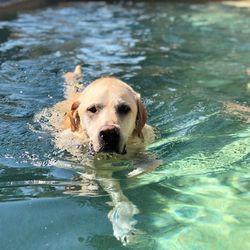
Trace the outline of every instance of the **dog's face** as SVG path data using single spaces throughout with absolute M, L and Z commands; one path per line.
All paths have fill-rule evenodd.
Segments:
M 97 80 L 90 84 L 83 92 L 78 100 L 72 104 L 70 118 L 72 131 L 76 131 L 80 128 L 85 133 L 89 140 L 89 144 L 91 151 L 98 152 L 115 152 L 121 154 L 126 153 L 126 144 L 130 136 L 135 136 L 142 137 L 142 129 L 146 123 L 147 115 L 145 108 L 141 102 L 140 97 L 133 89 L 123 82 L 115 78 L 105 77 Z

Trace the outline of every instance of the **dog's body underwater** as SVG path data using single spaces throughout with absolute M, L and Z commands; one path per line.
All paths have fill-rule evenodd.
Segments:
M 145 146 L 154 141 L 154 132 L 151 126 L 146 124 L 147 117 L 147 113 L 145 108 L 141 101 L 140 95 L 133 90 L 129 85 L 113 77 L 105 77 L 97 79 L 85 88 L 79 82 L 81 75 L 81 71 L 80 66 L 77 66 L 74 72 L 69 72 L 65 74 L 65 94 L 66 100 L 58 103 L 53 107 L 44 111 L 37 115 L 38 120 L 44 117 L 48 122 L 48 128 L 55 137 L 55 144 L 59 149 L 68 151 L 74 157 L 80 158 L 81 166 L 77 168 L 74 160 L 71 167 L 75 169 L 81 181 L 78 181 L 77 195 L 87 195 L 93 192 L 93 185 L 90 183 L 95 183 L 108 193 L 111 199 L 112 208 L 108 214 L 108 218 L 112 224 L 114 236 L 125 245 L 133 242 L 136 236 L 141 233 L 135 228 L 136 220 L 133 218 L 139 211 L 136 206 L 124 195 L 118 179 L 113 178 L 113 173 L 118 168 L 112 168 L 113 159 L 114 154 L 123 158 L 126 153 L 127 159 L 132 159 L 133 163 L 133 170 L 126 175 L 129 177 L 134 177 L 153 170 L 160 165 L 160 161 L 155 159 L 155 155 L 148 153 L 144 153 Z M 104 159 L 100 160 L 100 155 L 108 156 L 107 164 L 106 165 Z M 75 192 L 71 188 L 67 188 L 65 192 Z M 60 159 L 58 165 L 62 168 L 62 163 Z M 111 152 L 113 154 L 109 162 L 109 156 Z M 107 165 L 111 168 L 105 169 Z

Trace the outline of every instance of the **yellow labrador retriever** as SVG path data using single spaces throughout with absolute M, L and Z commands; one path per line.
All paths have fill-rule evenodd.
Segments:
M 78 92 L 79 86 L 78 82 L 81 75 L 81 71 L 78 65 L 74 72 L 65 73 L 66 87 L 66 96 L 67 100 L 59 103 L 55 106 L 55 112 L 65 119 L 55 123 L 61 135 L 57 137 L 57 145 L 62 148 L 72 151 L 70 148 L 64 148 L 68 141 L 74 141 L 79 145 L 84 145 L 88 150 L 92 154 L 103 152 L 108 152 L 120 154 L 135 153 L 145 148 L 146 145 L 154 141 L 154 132 L 151 126 L 146 124 L 147 117 L 147 113 L 139 94 L 133 90 L 130 86 L 114 77 L 103 77 L 98 79 L 93 82 L 82 91 Z
M 85 165 L 92 166 L 84 170 L 77 168 L 80 178 L 80 191 L 79 195 L 88 195 L 88 193 L 93 191 L 93 181 L 110 195 L 112 208 L 107 216 L 112 223 L 114 236 L 125 245 L 131 243 L 139 231 L 135 228 L 136 220 L 133 218 L 139 211 L 135 205 L 124 195 L 119 182 L 112 175 L 114 170 L 106 171 L 105 167 L 111 163 L 108 162 L 96 160 L 94 156 L 105 155 L 110 152 L 114 155 L 123 157 L 138 156 L 139 151 L 141 156 L 133 171 L 128 174 L 129 178 L 152 170 L 160 165 L 160 161 L 156 160 L 152 154 L 143 154 L 143 150 L 146 145 L 154 141 L 154 132 L 152 127 L 146 124 L 147 117 L 147 113 L 139 94 L 132 89 L 129 85 L 113 77 L 105 77 L 97 79 L 84 89 L 79 83 L 81 76 L 81 69 L 78 65 L 74 72 L 69 72 L 65 74 L 65 84 L 66 89 L 65 94 L 66 100 L 55 105 L 49 112 L 50 115 L 49 122 L 53 128 L 56 146 L 67 151 L 76 156 L 83 156 L 86 160 L 88 156 L 82 152 L 89 152 L 91 156 L 94 155 L 89 161 L 83 161 Z M 63 162 L 59 162 L 60 167 Z

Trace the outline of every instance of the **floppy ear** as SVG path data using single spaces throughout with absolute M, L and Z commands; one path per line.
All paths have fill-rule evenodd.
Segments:
M 138 95 L 137 98 L 137 113 L 136 122 L 135 131 L 134 131 L 138 136 L 138 137 L 143 139 L 142 129 L 146 123 L 147 119 L 147 112 L 141 100 L 140 95 Z
M 80 103 L 81 102 L 77 101 L 73 103 L 71 107 L 71 111 L 68 114 L 70 121 L 71 131 L 74 132 L 78 130 L 80 125 L 80 118 L 77 110 L 80 104 Z

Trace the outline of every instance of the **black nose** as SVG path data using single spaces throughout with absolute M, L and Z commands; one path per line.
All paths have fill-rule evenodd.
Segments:
M 102 128 L 99 133 L 99 137 L 101 146 L 102 147 L 102 151 L 109 152 L 117 152 L 119 151 L 120 133 L 119 129 L 116 127 L 111 125 L 107 125 L 103 127 Z

